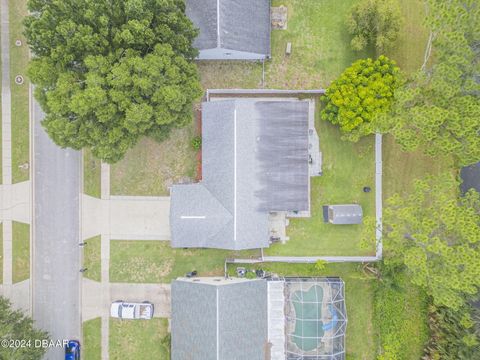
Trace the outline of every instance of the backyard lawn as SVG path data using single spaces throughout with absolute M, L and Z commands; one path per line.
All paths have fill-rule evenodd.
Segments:
M 372 241 L 370 248 L 361 248 L 360 241 L 363 225 L 335 225 L 323 222 L 322 206 L 330 204 L 345 204 L 356 203 L 361 204 L 365 216 L 375 216 L 375 192 L 374 181 L 375 171 L 374 136 L 367 137 L 356 143 L 341 141 L 338 128 L 324 121 L 319 120 L 317 115 L 316 127 L 320 138 L 320 148 L 323 154 L 322 176 L 313 178 L 311 184 L 311 218 L 290 219 L 290 224 L 287 229 L 287 235 L 291 238 L 284 244 L 278 243 L 265 250 L 266 255 L 297 256 L 316 256 L 339 255 L 348 256 L 375 255 L 375 236 L 373 227 L 371 237 Z M 370 186 L 372 190 L 369 194 L 363 192 L 363 186 Z
M 128 152 L 123 160 L 111 166 L 111 195 L 151 195 L 162 196 L 169 195 L 168 187 L 175 183 L 183 181 L 190 181 L 195 177 L 196 153 L 191 144 L 191 140 L 194 136 L 194 127 L 193 122 L 188 126 L 181 129 L 176 129 L 172 131 L 168 139 L 160 143 L 148 138 L 142 138 L 136 146 Z
M 82 347 L 83 359 L 88 360 L 101 360 L 101 318 L 96 318 L 83 322 L 83 338 Z
M 30 226 L 27 224 L 13 221 L 12 224 L 12 275 L 13 284 L 30 278 Z
M 254 250 L 250 251 L 234 252 L 226 250 L 208 249 L 172 249 L 169 241 L 144 240 L 146 241 L 111 240 L 110 249 L 110 282 L 117 282 L 169 283 L 173 279 L 193 270 L 197 270 L 200 276 L 224 275 L 224 260 L 228 257 L 237 257 L 248 258 L 254 256 L 258 257 L 258 252 Z
M 0 284 L 3 283 L 3 223 L 0 222 L 0 249 L 2 249 L 0 252 Z
M 95 236 L 95 237 L 85 240 L 86 244 L 83 248 L 83 266 L 89 270 L 84 273 L 84 276 L 92 280 L 101 281 L 101 236 Z
M 168 332 L 168 320 L 163 318 L 154 318 L 147 321 L 125 321 L 114 319 L 110 319 L 109 356 L 111 360 L 130 359 L 157 359 L 166 360 L 170 359 L 170 338 Z
M 22 34 L 23 30 L 22 22 L 24 17 L 27 13 L 26 0 L 9 0 L 10 34 L 10 57 L 11 97 L 12 153 L 12 182 L 15 183 L 27 180 L 29 179 L 29 92 L 29 83 L 26 75 L 27 66 L 29 59 L 29 54 L 26 40 Z M 24 83 L 19 85 L 14 82 L 17 75 L 22 75 L 24 79 Z M 15 44 L 15 40 L 21 40 L 22 44 L 19 48 Z
M 244 266 L 247 268 L 261 268 L 269 272 L 273 272 L 281 276 L 339 276 L 345 281 L 345 297 L 348 321 L 346 339 L 347 359 L 358 360 L 370 360 L 375 359 L 375 331 L 373 327 L 373 322 L 374 278 L 366 275 L 361 271 L 361 265 L 349 263 L 339 264 L 329 264 L 324 271 L 320 272 L 316 270 L 314 264 L 261 263 L 254 266 L 237 264 L 229 266 L 229 273 L 233 275 L 237 266 Z
M 345 17 L 348 10 L 358 0 L 273 0 L 272 5 L 276 6 L 285 5 L 288 9 L 288 17 L 287 30 L 273 30 L 271 39 L 272 59 L 267 63 L 266 88 L 282 88 L 303 89 L 320 88 L 325 87 L 347 67 L 355 60 L 368 56 L 365 52 L 354 53 L 350 47 L 350 38 L 345 26 Z M 292 55 L 285 55 L 286 42 L 292 42 Z

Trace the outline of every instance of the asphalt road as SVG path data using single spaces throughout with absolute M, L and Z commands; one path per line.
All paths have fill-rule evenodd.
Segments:
M 80 307 L 80 276 L 79 219 L 80 171 L 80 153 L 69 149 L 61 149 L 50 140 L 40 123 L 44 115 L 35 101 L 34 110 L 34 220 L 33 249 L 33 316 L 36 326 L 48 331 L 52 340 L 63 339 L 80 339 L 81 330 Z M 45 359 L 55 360 L 64 358 L 64 350 L 60 347 L 48 349 Z

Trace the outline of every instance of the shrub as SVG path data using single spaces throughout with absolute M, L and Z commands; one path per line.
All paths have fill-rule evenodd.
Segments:
M 196 136 L 191 140 L 191 144 L 192 148 L 196 151 L 200 150 L 202 142 L 202 140 L 200 136 Z

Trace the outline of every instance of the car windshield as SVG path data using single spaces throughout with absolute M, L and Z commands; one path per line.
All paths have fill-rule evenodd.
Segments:
M 67 346 L 66 353 L 74 353 L 75 351 L 75 346 L 73 345 L 70 345 L 68 348 Z

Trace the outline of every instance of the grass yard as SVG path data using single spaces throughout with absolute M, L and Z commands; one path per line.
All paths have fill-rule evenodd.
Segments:
M 345 17 L 348 11 L 358 0 L 273 0 L 272 6 L 285 5 L 288 9 L 288 17 L 287 30 L 272 30 L 271 44 L 272 58 L 267 64 L 266 79 L 266 88 L 307 89 L 325 87 L 355 60 L 369 56 L 364 52 L 353 52 L 350 47 L 350 38 L 345 25 Z M 287 42 L 292 42 L 292 55 L 284 55 Z
M 83 322 L 83 336 L 82 349 L 83 359 L 90 360 L 101 360 L 101 318 L 97 318 Z
M 169 241 L 165 241 L 147 240 L 143 241 L 135 240 L 130 241 L 126 240 L 112 240 L 110 247 L 110 282 L 166 283 L 190 271 L 195 270 L 202 276 L 224 275 L 224 262 L 225 258 L 239 256 L 245 257 L 258 256 L 258 252 L 254 250 L 250 251 L 234 252 L 225 250 L 209 249 L 172 249 Z
M 92 280 L 101 282 L 101 236 L 96 236 L 84 241 L 88 243 L 83 247 L 83 267 L 85 267 L 89 270 L 84 273 L 84 276 Z
M 198 61 L 197 63 L 201 79 L 201 84 L 204 89 L 209 89 L 242 88 L 262 88 L 262 62 L 242 61 Z
M 111 195 L 141 195 L 146 196 L 151 195 L 162 196 L 169 195 L 168 187 L 175 183 L 193 179 L 195 175 L 196 159 L 196 153 L 191 144 L 191 141 L 194 136 L 194 126 L 192 121 L 192 124 L 182 129 L 176 129 L 172 131 L 169 138 L 161 143 L 159 143 L 149 138 L 142 138 L 136 146 L 128 152 L 123 160 L 111 166 Z
M 27 13 L 26 0 L 9 0 L 10 40 L 10 74 L 11 94 L 12 148 L 12 179 L 13 183 L 29 180 L 29 164 L 30 160 L 29 151 L 29 84 L 26 72 L 29 59 L 29 54 L 26 40 L 22 34 L 23 30 L 22 20 Z M 15 77 L 21 74 L 24 78 L 24 83 L 20 85 L 15 84 Z M 22 40 L 22 44 L 19 48 L 14 44 L 17 39 Z
M 30 278 L 30 226 L 31 225 L 14 221 L 12 224 L 12 272 L 12 276 L 13 284 Z
M 281 276 L 339 276 L 345 281 L 345 297 L 348 321 L 346 337 L 347 359 L 356 360 L 370 360 L 375 359 L 375 331 L 373 327 L 374 287 L 375 280 L 371 277 L 364 274 L 361 270 L 361 265 L 349 263 L 339 264 L 328 264 L 324 271 L 318 272 L 313 264 L 262 263 L 254 266 L 235 264 L 235 266 L 229 266 L 229 273 L 234 274 L 234 271 L 237 266 L 244 266 L 248 268 L 261 268 L 269 272 L 273 272 Z
M 109 356 L 111 360 L 130 359 L 157 359 L 166 360 L 170 359 L 170 343 L 168 331 L 168 320 L 163 318 L 156 318 L 146 321 L 125 321 L 114 319 L 110 319 Z
M 400 68 L 407 73 L 411 73 L 419 70 L 423 62 L 423 57 L 428 38 L 428 32 L 423 24 L 423 20 L 425 15 L 425 9 L 424 2 L 420 0 L 398 0 L 405 20 L 402 28 L 399 33 L 399 37 L 396 42 L 394 47 L 391 51 L 387 51 L 386 55 L 397 62 Z
M 94 157 L 89 149 L 83 149 L 83 190 L 85 194 L 94 197 L 101 198 L 101 161 Z
M 311 178 L 311 218 L 291 219 L 286 233 L 291 239 L 285 244 L 278 243 L 265 250 L 266 255 L 296 256 L 355 255 L 375 255 L 375 239 L 374 231 L 372 227 L 372 246 L 366 249 L 361 247 L 360 240 L 363 225 L 334 225 L 323 222 L 322 205 L 357 203 L 361 204 L 365 216 L 375 216 L 375 194 L 374 179 L 375 173 L 374 140 L 373 136 L 364 138 L 357 143 L 341 141 L 339 128 L 327 122 L 319 120 L 317 115 L 316 127 L 320 138 L 320 148 L 323 154 L 323 176 Z M 373 190 L 369 193 L 363 192 L 363 186 L 370 186 Z

